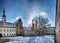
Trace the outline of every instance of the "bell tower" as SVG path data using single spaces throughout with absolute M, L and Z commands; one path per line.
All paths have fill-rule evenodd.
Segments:
M 3 7 L 3 13 L 2 18 L 2 22 L 6 22 L 6 20 L 5 9 Z
M 22 22 L 21 17 L 16 24 L 17 28 L 16 29 L 16 35 L 19 36 L 23 35 L 24 34 L 24 30 L 22 24 Z

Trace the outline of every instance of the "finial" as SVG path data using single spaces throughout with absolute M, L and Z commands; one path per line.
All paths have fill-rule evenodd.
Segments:
M 5 13 L 5 8 L 3 8 L 3 13 Z

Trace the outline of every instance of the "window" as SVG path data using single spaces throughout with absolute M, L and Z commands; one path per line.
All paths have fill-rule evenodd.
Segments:
M 10 31 L 11 33 L 11 28 Z
M 8 33 L 8 28 L 7 31 Z
M 13 29 L 12 32 L 14 31 Z
M 7 35 L 8 37 L 8 34 Z
M 4 35 L 5 37 L 5 34 Z
M 13 35 L 13 34 L 12 33 L 12 35 Z
M 5 33 L 5 28 L 4 31 Z
M 0 31 L 2 31 L 1 28 Z
M 11 33 L 10 34 L 11 36 Z

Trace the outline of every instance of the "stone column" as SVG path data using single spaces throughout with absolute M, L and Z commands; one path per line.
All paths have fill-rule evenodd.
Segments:
M 56 38 L 55 36 L 56 40 L 55 39 L 56 43 L 60 43 L 60 0 L 56 0 Z

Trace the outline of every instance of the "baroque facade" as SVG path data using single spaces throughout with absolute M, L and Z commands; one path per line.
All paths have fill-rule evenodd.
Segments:
M 16 34 L 16 27 L 15 23 L 6 22 L 6 20 L 5 9 L 3 9 L 2 21 L 0 21 L 0 34 L 2 34 L 2 36 L 15 36 Z
M 3 36 L 29 36 L 34 35 L 47 34 L 54 34 L 54 30 L 46 29 L 47 30 L 42 29 L 38 29 L 40 28 L 40 25 L 37 25 L 40 23 L 38 21 L 40 20 L 37 18 L 32 19 L 32 25 L 31 30 L 28 30 L 24 29 L 23 24 L 21 18 L 15 23 L 6 22 L 6 20 L 5 9 L 3 9 L 2 21 L 0 21 L 0 34 Z

